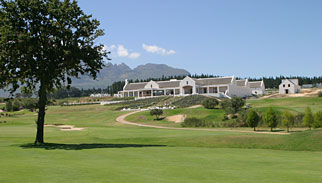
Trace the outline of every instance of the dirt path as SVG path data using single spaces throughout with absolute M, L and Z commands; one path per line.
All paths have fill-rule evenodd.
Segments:
M 130 122 L 125 120 L 126 117 L 142 111 L 135 111 L 130 113 L 128 113 L 120 116 L 115 120 L 118 122 L 124 124 L 132 125 L 136 126 L 153 128 L 162 129 L 180 130 L 186 130 L 201 131 L 205 131 L 230 132 L 250 133 L 265 134 L 273 134 L 284 135 L 288 135 L 291 133 L 273 132 L 261 132 L 251 131 L 235 130 L 217 129 L 211 129 L 193 128 L 184 128 L 168 127 L 151 125 L 147 125 L 138 123 Z

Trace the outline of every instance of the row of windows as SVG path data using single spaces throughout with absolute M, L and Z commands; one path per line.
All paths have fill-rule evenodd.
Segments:
M 283 84 L 283 87 L 285 87 L 285 84 Z M 288 87 L 290 87 L 290 84 L 288 84 Z

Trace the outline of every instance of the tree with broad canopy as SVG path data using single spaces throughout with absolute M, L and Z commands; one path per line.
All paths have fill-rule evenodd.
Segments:
M 23 87 L 29 91 L 38 90 L 38 108 L 37 131 L 35 144 L 44 143 L 44 132 L 45 110 L 47 99 L 47 94 L 51 92 L 54 88 L 60 88 L 65 82 L 69 88 L 71 81 L 71 77 L 79 77 L 80 75 L 87 74 L 95 79 L 97 74 L 104 65 L 104 58 L 108 59 L 108 52 L 104 49 L 104 45 L 95 43 L 96 38 L 104 35 L 103 29 L 99 29 L 100 22 L 89 15 L 87 15 L 81 10 L 76 1 L 64 0 L 0 0 L 0 87 L 14 93 L 19 87 Z

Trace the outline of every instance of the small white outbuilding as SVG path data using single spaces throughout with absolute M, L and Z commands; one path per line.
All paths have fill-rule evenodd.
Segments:
M 300 93 L 301 87 L 300 85 L 299 87 L 299 84 L 298 79 L 283 79 L 281 84 L 279 86 L 279 93 L 282 94 L 291 94 Z

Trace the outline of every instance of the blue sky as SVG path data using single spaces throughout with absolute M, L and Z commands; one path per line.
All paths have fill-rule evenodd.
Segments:
M 135 0 L 116 0 L 112 1 L 98 0 L 79 0 L 79 5 L 87 14 L 91 14 L 101 22 L 101 28 L 105 30 L 106 35 L 98 40 L 112 51 L 112 63 L 125 63 L 132 67 L 147 63 L 167 64 L 171 66 L 186 69 L 192 73 L 205 73 L 224 76 L 231 75 L 246 77 L 277 76 L 281 75 L 288 76 L 292 75 L 309 76 L 322 76 L 322 0 L 316 0 L 220 0 Z

